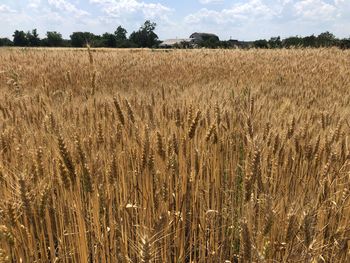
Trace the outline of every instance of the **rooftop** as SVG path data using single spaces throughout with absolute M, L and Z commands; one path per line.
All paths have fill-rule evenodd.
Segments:
M 190 42 L 194 39 L 190 38 L 180 38 L 176 39 L 168 39 L 163 41 L 160 45 L 161 46 L 171 46 L 176 44 L 180 44 L 182 42 Z

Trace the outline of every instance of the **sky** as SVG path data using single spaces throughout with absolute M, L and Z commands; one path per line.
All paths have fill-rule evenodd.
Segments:
M 222 39 L 253 40 L 278 36 L 285 37 L 298 35 L 303 36 L 330 31 L 338 37 L 350 37 L 350 0 L 213 0 L 178 0 L 174 1 L 160 0 L 0 0 L 0 37 L 11 37 L 15 29 L 27 31 L 36 28 L 39 33 L 40 37 L 44 37 L 47 31 L 58 31 L 67 39 L 72 32 L 79 31 L 87 31 L 97 34 L 101 34 L 105 32 L 113 32 L 120 25 L 127 29 L 128 33 L 138 29 L 146 19 L 157 23 L 156 32 L 160 39 L 175 38 L 187 38 L 192 32 L 204 32 L 215 33 Z

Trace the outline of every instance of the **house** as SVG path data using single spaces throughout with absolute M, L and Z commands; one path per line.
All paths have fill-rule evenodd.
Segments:
M 210 40 L 215 42 L 219 42 L 219 37 L 217 35 L 210 33 L 201 33 L 195 32 L 189 37 L 193 39 L 196 44 L 200 44 L 206 41 Z
M 194 40 L 191 38 L 184 38 L 180 39 L 181 38 L 177 39 L 169 39 L 162 41 L 162 43 L 158 46 L 161 48 L 169 48 L 182 47 L 180 48 L 188 47 L 192 47 L 194 43 Z
M 158 46 L 161 48 L 174 48 L 178 47 L 183 48 L 193 48 L 198 46 L 205 42 L 219 42 L 219 38 L 217 35 L 209 33 L 201 33 L 195 32 L 188 38 L 183 38 L 169 39 L 162 41 L 162 43 Z

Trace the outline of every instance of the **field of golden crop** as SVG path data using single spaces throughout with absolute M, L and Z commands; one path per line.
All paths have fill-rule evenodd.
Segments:
M 0 49 L 0 262 L 180 262 L 350 262 L 350 52 L 336 49 L 302 50 L 200 50 L 184 51 L 118 50 L 90 50 Z

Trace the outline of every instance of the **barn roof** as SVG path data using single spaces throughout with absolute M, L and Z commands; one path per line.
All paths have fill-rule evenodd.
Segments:
M 161 46 L 172 46 L 177 44 L 181 44 L 183 42 L 190 42 L 194 39 L 190 38 L 185 38 L 181 39 L 168 39 L 163 41 L 160 45 Z
M 212 36 L 219 37 L 215 34 L 211 33 L 200 32 L 196 32 L 194 33 L 190 36 L 191 38 L 196 35 L 205 36 Z

